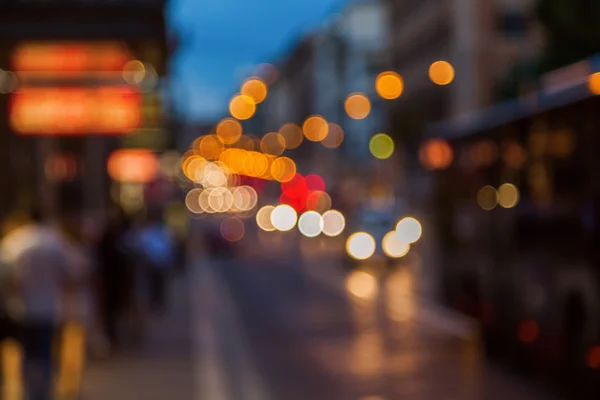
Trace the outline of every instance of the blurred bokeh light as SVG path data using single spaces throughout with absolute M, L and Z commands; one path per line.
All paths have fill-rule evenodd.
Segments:
M 340 235 L 344 231 L 346 224 L 345 218 L 342 213 L 336 210 L 330 210 L 323 213 L 323 231 L 324 235 L 331 237 L 335 237 Z
M 301 233 L 305 236 L 311 238 L 319 236 L 322 232 L 324 227 L 324 223 L 323 218 L 318 212 L 312 211 L 308 211 L 301 215 L 298 221 L 298 228 Z
M 489 211 L 494 209 L 498 204 L 499 198 L 497 190 L 493 187 L 488 185 L 483 187 L 478 191 L 477 196 L 477 201 L 480 207 L 484 210 Z
M 441 86 L 446 85 L 452 83 L 455 77 L 455 71 L 453 66 L 449 62 L 445 61 L 437 61 L 432 63 L 429 69 L 429 76 L 432 82 L 436 84 Z
M 283 138 L 285 142 L 286 149 L 292 150 L 298 148 L 302 144 L 304 137 L 302 130 L 298 125 L 291 123 L 287 123 L 289 124 L 285 124 L 280 128 L 279 133 Z
M 249 97 L 253 100 L 255 104 L 259 104 L 264 101 L 268 93 L 268 89 L 266 83 L 261 79 L 257 77 L 251 77 L 244 82 L 241 88 L 240 93 Z
M 509 208 L 513 208 L 518 204 L 520 195 L 519 196 L 519 191 L 517 187 L 513 184 L 509 183 L 505 183 L 498 188 L 498 203 L 501 207 L 509 209 Z
M 276 230 L 275 226 L 271 223 L 271 216 L 273 211 L 275 207 L 270 205 L 268 205 L 259 209 L 256 215 L 256 222 L 260 229 L 267 232 L 271 232 Z
M 346 279 L 346 287 L 349 293 L 354 296 L 364 300 L 368 300 L 374 298 L 378 291 L 378 286 L 377 279 L 371 274 L 365 271 L 359 271 L 361 270 L 351 272 Z
M 231 116 L 239 120 L 246 120 L 251 118 L 255 114 L 256 110 L 256 105 L 253 99 L 246 95 L 235 95 L 231 100 L 229 105 L 229 109 Z
M 340 147 L 344 140 L 344 132 L 341 126 L 335 123 L 328 123 L 328 134 L 321 142 L 323 146 L 330 149 L 334 149 Z
M 358 232 L 353 234 L 347 239 L 346 244 L 346 250 L 349 255 L 353 258 L 360 260 L 365 260 L 371 257 L 375 253 L 376 247 L 376 242 L 374 238 L 369 233 L 363 232 Z
M 386 255 L 392 258 L 400 258 L 405 256 L 409 252 L 410 248 L 410 244 L 400 238 L 400 236 L 397 231 L 390 231 L 383 237 L 382 242 L 382 249 Z
M 222 221 L 220 228 L 221 233 L 224 239 L 230 242 L 235 242 L 240 241 L 244 237 L 245 231 L 245 227 L 244 222 L 240 219 L 236 217 L 228 217 Z
M 405 243 L 410 244 L 417 242 L 420 238 L 422 234 L 422 227 L 419 221 L 412 217 L 406 217 L 399 221 L 396 227 L 395 231 L 401 241 Z
M 218 137 L 224 144 L 229 145 L 236 143 L 242 135 L 242 127 L 240 123 L 236 120 L 231 118 L 227 118 L 221 121 L 220 121 L 216 128 L 216 133 Z
M 302 129 L 305 136 L 308 140 L 315 142 L 319 142 L 324 140 L 328 135 L 329 131 L 329 127 L 327 121 L 323 117 L 319 116 L 311 116 L 305 120 Z
M 278 156 L 284 152 L 286 148 L 286 142 L 284 137 L 278 133 L 272 132 L 266 134 L 261 140 L 260 146 L 262 151 L 267 154 Z
M 285 204 L 281 204 L 283 205 L 279 205 L 272 210 L 270 217 L 271 223 L 273 227 L 280 231 L 285 232 L 292 230 L 296 224 L 298 218 L 296 210 L 290 206 Z
M 389 100 L 398 99 L 396 98 L 400 97 L 404 89 L 404 84 L 403 80 L 401 76 L 395 72 L 391 71 L 387 71 L 380 73 L 376 79 L 375 86 L 377 93 L 383 98 Z
M 369 114 L 371 110 L 371 104 L 368 98 L 364 94 L 360 93 L 353 93 L 346 98 L 345 104 L 345 108 L 346 112 L 350 118 L 360 120 L 366 118 Z
M 419 156 L 422 166 L 429 170 L 440 170 L 447 169 L 452 163 L 454 155 L 452 148 L 447 141 L 440 139 L 432 139 L 427 141 L 421 146 Z
M 385 159 L 389 158 L 393 154 L 395 146 L 393 139 L 389 135 L 382 133 L 378 133 L 371 138 L 369 144 L 369 148 L 372 155 L 376 158 L 381 159 Z

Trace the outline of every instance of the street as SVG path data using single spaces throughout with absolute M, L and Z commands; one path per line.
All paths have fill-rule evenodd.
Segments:
M 308 244 L 292 245 L 274 233 L 272 238 L 259 240 L 262 246 L 238 250 L 242 257 L 215 261 L 200 267 L 213 269 L 209 275 L 229 292 L 243 329 L 246 363 L 250 354 L 252 366 L 259 374 L 258 380 L 270 399 L 520 399 L 551 399 L 514 376 L 488 364 L 481 356 L 475 326 L 456 317 L 428 307 L 415 293 L 415 269 L 410 260 L 383 273 L 373 275 L 361 272 L 347 274 L 333 255 L 335 245 L 320 247 L 318 240 Z M 221 346 L 221 360 L 226 398 L 237 399 L 251 398 L 240 378 L 240 360 L 233 347 Z M 237 332 L 225 329 L 217 333 L 225 344 Z M 318 275 L 309 271 L 319 269 Z

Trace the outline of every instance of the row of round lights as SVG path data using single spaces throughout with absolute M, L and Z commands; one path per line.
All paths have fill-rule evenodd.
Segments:
M 250 186 L 241 186 L 233 188 L 219 187 L 203 189 L 195 188 L 189 191 L 185 199 L 185 203 L 188 210 L 194 214 L 238 213 L 249 212 L 255 208 L 258 201 L 258 196 L 256 191 Z
M 260 229 L 267 232 L 271 232 L 275 231 L 286 232 L 290 231 L 297 225 L 300 232 L 306 237 L 313 238 L 323 234 L 330 237 L 338 236 L 344 231 L 346 223 L 343 214 L 336 210 L 329 210 L 321 214 L 315 211 L 308 211 L 302 214 L 298 219 L 298 214 L 295 209 L 288 205 L 282 204 L 283 205 L 273 206 L 268 205 L 261 208 L 256 215 L 256 222 Z
M 418 220 L 410 216 L 399 221 L 395 230 L 387 233 L 382 240 L 382 249 L 387 256 L 391 258 L 401 258 L 408 254 L 410 250 L 410 246 L 418 241 L 422 234 L 422 227 Z M 346 242 L 346 252 L 353 258 L 360 260 L 366 260 L 373 256 L 376 250 L 376 241 L 372 235 L 366 232 L 358 232 L 351 235 Z

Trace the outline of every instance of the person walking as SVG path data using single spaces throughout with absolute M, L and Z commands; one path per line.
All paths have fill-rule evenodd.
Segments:
M 7 234 L 0 243 L 0 256 L 1 274 L 13 285 L 13 294 L 8 302 L 10 315 L 20 326 L 21 335 L 20 339 L 23 349 L 23 370 L 24 388 L 29 400 L 48 400 L 52 398 L 52 387 L 54 368 L 53 348 L 63 321 L 64 299 L 76 284 L 78 278 L 70 266 L 70 257 L 60 233 L 46 222 L 39 211 L 34 211 L 29 222 Z

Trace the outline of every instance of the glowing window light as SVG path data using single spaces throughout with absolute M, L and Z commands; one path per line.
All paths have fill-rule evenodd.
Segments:
M 120 182 L 127 182 L 144 183 L 152 181 L 155 177 L 158 171 L 158 161 L 156 155 L 148 150 L 136 149 L 123 149 L 112 152 L 107 163 L 107 169 L 110 176 L 113 180 Z
M 401 258 L 405 256 L 409 252 L 410 248 L 410 244 L 402 240 L 396 231 L 391 231 L 386 234 L 382 240 L 382 249 L 386 255 L 392 258 Z
M 331 237 L 339 236 L 344 230 L 346 225 L 345 218 L 342 213 L 336 210 L 328 210 L 323 215 L 323 231 L 324 235 Z
M 245 95 L 249 97 L 257 104 L 263 102 L 267 96 L 268 92 L 267 86 L 263 80 L 257 77 L 253 77 L 246 80 L 243 84 L 240 91 L 242 95 Z
M 510 183 L 505 183 L 498 188 L 498 202 L 501 207 L 509 209 L 514 207 L 518 204 L 519 200 L 519 192 L 518 188 L 514 185 Z
M 401 76 L 395 72 L 391 71 L 387 71 L 380 73 L 376 79 L 375 86 L 377 93 L 383 98 L 387 100 L 391 100 L 396 99 L 401 96 L 404 89 L 404 84 L 403 80 Z
M 353 234 L 347 239 L 346 244 L 346 250 L 349 255 L 353 258 L 360 260 L 365 260 L 371 257 L 375 253 L 376 247 L 376 243 L 374 238 L 369 234 L 365 232 L 358 232 Z
M 429 76 L 432 81 L 436 84 L 441 86 L 450 84 L 454 79 L 455 75 L 455 71 L 453 66 L 449 62 L 445 61 L 437 61 L 432 63 L 429 69 Z
M 229 109 L 231 116 L 239 120 L 246 120 L 251 118 L 255 114 L 256 110 L 256 105 L 252 98 L 248 96 L 244 95 L 235 95 L 231 100 L 229 105 Z
M 271 214 L 271 222 L 274 227 L 279 231 L 286 232 L 292 230 L 296 224 L 297 220 L 298 220 L 297 213 L 291 206 L 287 205 L 280 205 L 275 207 Z
M 372 137 L 369 143 L 369 148 L 371 153 L 374 157 L 382 160 L 391 157 L 394 151 L 395 147 L 393 139 L 388 135 L 383 133 L 379 133 Z
M 369 114 L 371 110 L 371 104 L 368 98 L 364 94 L 360 93 L 356 93 L 349 95 L 345 102 L 345 108 L 346 112 L 350 118 L 354 119 L 359 120 L 366 118 Z
M 311 238 L 319 236 L 322 232 L 324 227 L 324 222 L 322 217 L 319 213 L 312 211 L 308 211 L 300 216 L 298 223 L 298 228 L 301 233 L 305 236 Z
M 399 221 L 396 227 L 396 232 L 400 240 L 405 243 L 410 244 L 417 242 L 420 238 L 422 234 L 422 227 L 420 223 L 417 219 L 411 217 L 407 217 Z
M 257 212 L 256 217 L 256 222 L 260 229 L 267 232 L 271 232 L 276 230 L 271 221 L 271 215 L 275 207 L 269 205 L 263 207 Z

